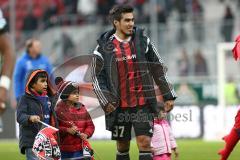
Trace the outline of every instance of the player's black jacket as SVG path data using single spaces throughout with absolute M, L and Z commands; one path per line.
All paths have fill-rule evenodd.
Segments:
M 154 46 L 146 35 L 144 35 L 144 30 L 136 27 L 135 26 L 133 36 L 131 40 L 134 41 L 136 53 L 136 60 L 140 69 L 141 76 L 143 88 L 144 96 L 147 105 L 151 106 L 152 113 L 156 113 L 158 111 L 153 79 L 159 88 L 163 97 L 164 101 L 169 100 L 175 100 L 176 96 L 175 92 L 172 86 L 169 82 L 166 75 L 166 68 L 163 64 L 163 61 Z M 115 32 L 114 28 L 113 30 L 103 33 L 97 41 L 98 45 L 95 50 L 92 62 L 92 78 L 94 91 L 97 96 L 100 103 L 104 111 L 105 110 L 105 106 L 109 103 L 115 104 L 118 108 L 120 98 L 119 91 L 119 81 L 117 63 L 116 65 L 115 49 L 114 45 L 111 40 L 112 36 Z M 111 125 L 109 126 L 107 122 L 107 129 L 111 130 Z

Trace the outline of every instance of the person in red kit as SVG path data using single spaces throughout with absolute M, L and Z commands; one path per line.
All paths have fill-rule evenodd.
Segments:
M 56 106 L 56 110 L 57 118 L 59 123 L 60 141 L 60 145 L 61 155 L 62 159 L 68 158 L 81 159 L 85 156 L 83 152 L 84 147 L 82 146 L 85 144 L 84 141 L 91 137 L 94 132 L 95 128 L 91 118 L 84 105 L 79 102 L 79 88 L 77 83 L 70 82 L 65 81 L 61 78 L 57 77 L 55 81 L 56 84 L 59 88 L 58 93 L 60 97 L 60 102 L 59 100 Z
M 221 160 L 227 160 L 228 158 L 235 146 L 238 142 L 240 138 L 240 109 L 239 109 L 235 118 L 235 122 L 233 127 L 229 134 L 224 137 L 223 138 L 224 142 L 225 140 L 225 145 L 224 149 L 221 150 L 217 153 L 221 156 Z M 232 51 L 233 52 L 233 56 L 237 61 L 240 57 L 240 35 L 236 38 L 236 42 L 235 46 Z
M 154 82 L 155 82 L 162 94 L 165 105 L 164 107 L 166 112 L 172 110 L 176 96 L 175 92 L 166 75 L 166 69 L 160 56 L 150 39 L 145 34 L 143 29 L 134 26 L 134 20 L 133 7 L 126 5 L 117 5 L 112 8 L 109 13 L 109 18 L 113 26 L 113 29 L 102 34 L 97 41 L 99 43 L 94 52 L 92 62 L 92 74 L 93 88 L 101 106 L 105 113 L 106 125 L 106 129 L 112 131 L 112 140 L 116 140 L 117 148 L 116 160 L 130 160 L 129 153 L 132 126 L 135 132 L 137 145 L 139 150 L 139 160 L 152 160 L 151 146 L 150 145 L 153 132 L 153 114 L 158 114 L 159 109 L 157 105 L 156 96 L 154 88 Z

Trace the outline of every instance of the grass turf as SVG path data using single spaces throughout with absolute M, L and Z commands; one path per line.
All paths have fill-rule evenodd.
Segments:
M 201 140 L 177 140 L 180 155 L 179 160 L 219 160 L 219 156 L 217 155 L 217 151 L 221 148 L 223 148 L 224 143 L 222 142 L 205 142 Z M 112 141 L 105 140 L 107 141 L 91 141 L 91 143 L 97 155 L 95 157 L 96 160 L 114 160 L 116 151 L 115 143 Z M 26 158 L 20 154 L 18 148 L 18 142 L 13 140 L 1 140 L 0 143 L 0 157 L 8 160 L 23 160 Z M 137 146 L 134 140 L 131 144 L 130 157 L 131 155 L 131 160 L 138 160 L 138 153 Z M 240 145 L 238 145 L 234 150 L 231 156 L 230 156 L 229 160 L 239 160 L 240 154 Z

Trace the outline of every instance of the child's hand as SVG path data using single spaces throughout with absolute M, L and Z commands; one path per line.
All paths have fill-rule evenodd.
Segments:
M 153 152 L 155 151 L 153 147 L 151 147 L 151 153 L 155 153 Z
M 86 140 L 88 137 L 88 135 L 84 133 L 81 133 L 80 135 L 81 139 Z
M 176 160 L 180 159 L 177 157 L 179 157 L 179 153 L 177 148 L 175 148 L 173 149 L 175 156 L 175 160 Z
M 77 132 L 77 127 L 76 126 L 72 126 L 72 127 L 67 129 L 67 132 L 70 134 L 75 135 Z
M 29 117 L 29 121 L 33 123 L 36 123 L 40 121 L 40 117 L 36 115 L 33 115 Z

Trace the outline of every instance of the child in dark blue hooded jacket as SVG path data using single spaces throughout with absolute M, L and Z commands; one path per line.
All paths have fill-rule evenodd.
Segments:
M 56 120 L 56 116 L 54 110 L 55 96 L 55 92 L 49 80 L 48 73 L 44 70 L 37 69 L 39 70 L 35 70 L 29 74 L 25 89 L 25 94 L 21 97 L 17 107 L 17 121 L 19 124 L 20 131 L 19 132 L 19 146 L 22 154 L 26 154 L 26 159 L 34 160 L 38 158 L 33 154 L 32 149 L 35 137 L 41 128 L 43 126 L 39 122 L 39 120 L 43 121 L 48 124 L 57 127 Z

